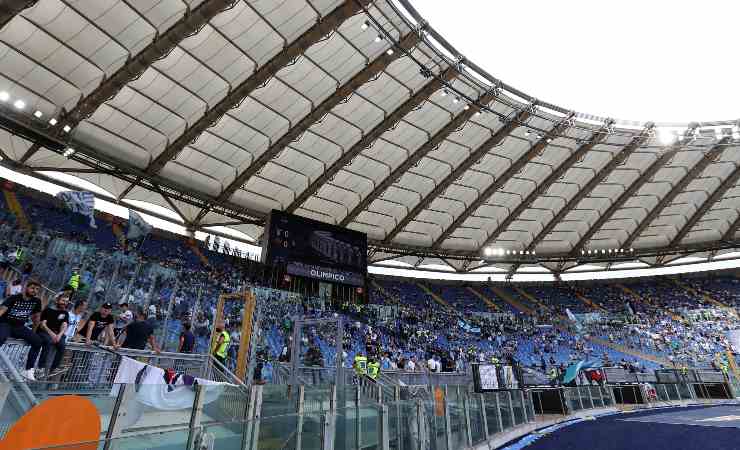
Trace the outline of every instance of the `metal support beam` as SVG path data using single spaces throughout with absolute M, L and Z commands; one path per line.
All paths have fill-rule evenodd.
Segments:
M 280 155 L 283 149 L 288 146 L 333 109 L 359 88 L 387 68 L 392 62 L 401 57 L 418 43 L 420 38 L 418 32 L 411 32 L 400 41 L 401 51 L 396 50 L 390 55 L 384 52 L 345 83 L 292 127 L 276 141 L 228 185 L 219 196 L 218 200 L 225 200 L 230 197 L 253 176 L 261 171 L 268 162 Z
M 672 158 L 675 153 L 674 151 L 668 151 L 659 156 L 648 168 L 645 172 L 640 175 L 610 206 L 604 213 L 600 215 L 596 222 L 590 226 L 589 230 L 581 237 L 570 252 L 569 257 L 577 257 L 579 252 L 588 242 L 595 233 L 602 228 L 605 223 L 609 221 L 614 214 L 636 193 L 647 183 L 651 180 L 656 173 Z
M 660 201 L 638 225 L 634 231 L 629 236 L 625 242 L 621 243 L 620 247 L 625 248 L 630 248 L 633 243 L 652 222 L 655 218 L 659 217 L 663 210 L 671 204 L 679 194 L 687 188 L 689 184 L 699 176 L 722 152 L 729 139 L 723 138 L 707 152 L 702 155 L 702 157 Z
M 388 234 L 384 241 L 389 242 L 393 240 L 405 227 L 437 198 L 443 193 L 468 170 L 489 152 L 491 148 L 501 143 L 511 132 L 522 124 L 531 116 L 531 107 L 518 112 L 501 127 L 494 135 L 472 152 L 469 155 L 458 167 L 453 170 L 430 192 L 410 211 L 396 225 Z M 494 100 L 494 95 L 490 93 L 482 95 L 477 104 L 486 105 Z M 478 108 L 470 108 L 463 112 L 470 116 L 476 112 Z M 476 109 L 473 113 L 469 112 L 474 109 Z M 396 176 L 402 176 L 401 172 Z M 414 156 L 419 153 L 417 151 Z
M 521 156 L 496 180 L 477 197 L 453 222 L 449 227 L 442 232 L 432 245 L 432 249 L 438 249 L 445 240 L 458 228 L 479 208 L 491 198 L 495 193 L 524 168 L 527 163 L 538 155 L 548 144 L 548 140 L 559 135 L 572 126 L 574 114 L 571 114 L 556 125 L 533 145 Z
M 740 214 L 739 212 L 738 216 L 734 222 L 732 223 L 723 237 L 723 240 L 728 242 L 733 241 L 735 236 L 737 232 L 740 227 Z
M 254 73 L 230 92 L 187 129 L 158 156 L 150 164 L 146 169 L 146 173 L 157 173 L 164 167 L 166 163 L 173 159 L 188 145 L 194 141 L 207 129 L 215 124 L 230 110 L 236 107 L 255 90 L 270 80 L 276 73 L 294 60 L 327 35 L 338 28 L 348 19 L 361 11 L 373 1 L 369 0 L 346 0 L 325 17 L 319 19 L 315 24 L 254 72 Z
M 641 146 L 647 141 L 652 133 L 653 124 L 651 123 L 638 135 L 633 137 L 630 143 L 628 144 L 600 170 L 596 173 L 594 177 L 570 199 L 566 205 L 550 220 L 546 224 L 543 228 L 527 246 L 525 251 L 534 251 L 536 247 L 584 198 L 588 197 L 599 184 L 605 181 L 614 170 L 621 165 Z M 594 146 L 596 142 L 586 144 L 589 149 Z
M 340 223 L 341 227 L 349 224 L 376 199 L 392 185 L 400 179 L 400 177 L 418 163 L 422 158 L 435 149 L 454 132 L 472 118 L 476 111 L 473 107 L 466 110 L 464 110 L 441 129 L 428 141 L 416 150 L 413 154 L 394 170 L 380 183 L 357 205 L 352 210 Z M 494 142 L 494 137 L 480 146 L 490 148 L 501 140 L 499 139 Z M 486 100 L 482 96 L 481 100 Z
M 167 30 L 157 35 L 155 39 L 134 57 L 130 59 L 112 75 L 104 79 L 101 84 L 79 102 L 67 113 L 60 118 L 55 129 L 55 134 L 60 135 L 64 126 L 75 127 L 83 120 L 89 117 L 104 103 L 117 95 L 124 86 L 140 77 L 153 63 L 169 54 L 180 42 L 196 33 L 206 24 L 219 13 L 232 7 L 239 0 L 205 0 L 195 8 L 187 13 Z M 35 144 L 21 157 L 20 162 L 25 164 L 41 147 Z
M 730 174 L 694 213 L 679 231 L 669 244 L 669 247 L 674 247 L 680 245 L 682 241 L 691 230 L 714 205 L 722 200 L 727 191 L 735 187 L 740 178 L 740 164 L 736 164 L 734 169 Z M 729 237 L 724 235 L 723 239 L 727 240 L 731 240 L 734 235 L 734 231 Z M 732 231 L 732 227 L 729 227 L 728 233 Z
M 600 130 L 596 131 L 588 141 L 577 148 L 542 182 L 537 184 L 535 188 L 506 218 L 501 221 L 479 249 L 480 250 L 496 240 L 500 234 L 504 232 L 508 227 L 512 223 L 538 198 L 542 195 L 570 169 L 582 159 L 585 153 L 608 136 L 610 123 L 606 123 Z
M 0 128 L 34 143 L 59 155 L 63 154 L 67 145 L 73 146 L 77 151 L 67 158 L 87 167 L 98 169 L 102 173 L 110 173 L 117 172 L 116 178 L 128 183 L 156 192 L 155 184 L 172 199 L 184 202 L 199 209 L 210 208 L 214 212 L 239 221 L 262 223 L 262 219 L 265 214 L 245 207 L 227 202 L 217 202 L 214 197 L 200 193 L 170 180 L 154 175 L 147 174 L 127 161 L 111 157 L 86 143 L 74 140 L 67 144 L 59 137 L 54 135 L 50 130 L 41 128 L 36 121 L 24 114 L 18 114 L 5 111 L 0 114 Z M 15 170 L 28 171 L 34 169 L 24 164 L 17 163 L 11 160 L 4 160 L 1 162 Z M 111 202 L 119 202 L 114 197 Z M 43 177 L 42 173 L 33 176 Z
M 15 16 L 19 14 L 24 10 L 31 7 L 36 4 L 39 0 L 5 0 L 0 3 L 0 29 L 1 29 L 12 20 Z
M 415 109 L 441 88 L 457 74 L 456 69 L 448 68 L 439 75 L 432 76 L 431 80 L 421 88 L 364 136 L 346 152 L 342 155 L 318 177 L 286 208 L 287 212 L 293 213 L 314 194 L 328 181 L 332 179 L 344 167 L 351 164 L 352 160 L 401 120 L 405 116 Z

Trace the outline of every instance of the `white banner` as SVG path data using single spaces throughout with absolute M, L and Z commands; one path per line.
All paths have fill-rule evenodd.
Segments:
M 91 220 L 89 224 L 92 228 L 97 228 L 94 215 L 94 194 L 86 191 L 61 191 L 55 196 L 64 202 L 66 207 L 74 213 L 77 213 L 87 217 Z

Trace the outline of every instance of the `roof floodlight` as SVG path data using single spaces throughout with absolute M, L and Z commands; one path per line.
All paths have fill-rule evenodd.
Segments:
M 381 42 L 383 39 L 382 35 L 377 35 L 374 40 L 377 43 Z
M 455 97 L 453 100 L 454 103 L 456 103 L 460 102 L 460 97 Z
M 387 55 L 392 56 L 394 54 L 394 50 L 391 48 L 389 48 L 386 52 Z
M 52 126 L 55 126 L 58 122 L 56 118 L 52 118 L 49 120 L 49 124 Z
M 363 31 L 368 29 L 369 28 L 369 24 L 368 21 L 364 21 L 361 26 L 361 28 Z
M 70 125 L 66 125 L 63 127 L 63 131 L 66 133 L 69 133 L 71 131 L 71 127 Z
M 40 119 L 43 115 L 43 113 L 41 111 L 37 110 L 34 113 L 34 115 L 35 117 Z
M 13 104 L 15 108 L 21 110 L 25 108 L 26 104 L 23 100 L 19 99 L 18 99 Z
M 0 101 L 5 102 L 7 102 L 10 98 L 10 96 L 8 92 L 4 91 L 0 91 Z

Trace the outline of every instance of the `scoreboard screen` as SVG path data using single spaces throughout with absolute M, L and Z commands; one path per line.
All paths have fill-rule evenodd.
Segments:
M 267 264 L 284 265 L 289 274 L 313 278 L 326 281 L 356 286 L 364 286 L 367 269 L 367 236 L 363 233 L 280 211 L 273 209 L 266 225 L 262 260 Z

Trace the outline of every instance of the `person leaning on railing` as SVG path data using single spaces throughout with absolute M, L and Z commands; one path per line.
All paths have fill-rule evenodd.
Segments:
M 136 316 L 135 321 L 128 324 L 122 330 L 119 339 L 123 341 L 121 345 L 114 344 L 114 348 L 117 349 L 122 347 L 131 349 L 144 350 L 148 342 L 156 354 L 160 353 L 160 349 L 154 337 L 154 329 L 151 324 L 147 321 L 147 314 L 143 307 L 137 307 Z
M 41 287 L 34 279 L 27 283 L 24 292 L 7 297 L 0 308 L 0 347 L 10 337 L 24 340 L 30 345 L 25 370 L 22 375 L 30 380 L 34 380 L 34 370 L 35 362 L 42 347 L 42 338 L 24 325 L 30 320 L 35 324 L 38 324 L 42 306 L 41 300 L 37 296 Z
M 54 308 L 50 305 L 45 308 L 41 313 L 40 322 L 37 332 L 43 342 L 41 354 L 37 366 L 38 370 L 44 373 L 46 366 L 50 349 L 53 347 L 55 351 L 53 360 L 49 370 L 49 376 L 54 376 L 63 358 L 66 345 L 66 332 L 69 325 L 69 313 L 67 310 L 67 306 L 69 298 L 68 294 L 64 293 L 56 298 Z

